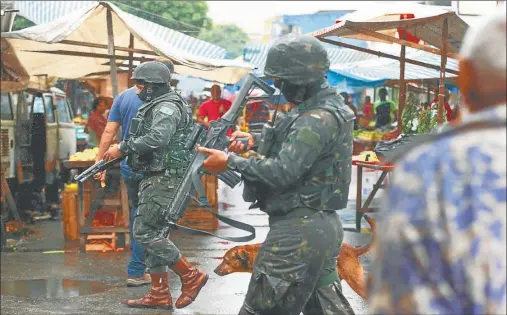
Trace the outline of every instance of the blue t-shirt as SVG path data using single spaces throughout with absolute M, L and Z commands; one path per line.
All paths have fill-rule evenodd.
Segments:
M 113 122 L 117 122 L 121 124 L 122 131 L 121 132 L 121 140 L 125 139 L 128 133 L 130 121 L 134 118 L 137 113 L 139 108 L 142 104 L 142 102 L 139 98 L 136 93 L 136 88 L 135 86 L 126 90 L 120 94 L 115 98 L 111 109 L 109 114 L 108 121 Z M 121 162 L 121 167 L 126 167 L 126 159 Z

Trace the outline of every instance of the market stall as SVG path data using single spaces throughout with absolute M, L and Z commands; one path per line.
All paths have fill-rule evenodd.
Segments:
M 122 250 L 130 248 L 130 237 L 129 230 L 130 214 L 127 190 L 120 178 L 119 164 L 107 171 L 108 177 L 104 183 L 91 179 L 81 183 L 67 185 L 63 193 L 62 204 L 63 216 L 62 214 L 64 235 L 67 240 L 80 240 L 80 251 L 97 250 L 101 251 L 116 250 Z M 191 201 L 185 215 L 178 223 L 191 228 L 212 231 L 218 229 L 218 220 L 209 212 L 199 208 L 195 202 Z M 93 148 L 78 152 L 64 162 L 64 167 L 70 170 L 75 170 L 78 175 L 94 164 L 99 148 Z M 202 179 L 203 186 L 211 206 L 212 212 L 218 213 L 218 177 L 205 175 Z
M 146 27 L 150 22 L 124 12 L 110 2 L 93 2 L 53 21 L 14 32 L 1 33 L 2 41 L 6 41 L 16 53 L 22 65 L 31 77 L 42 77 L 48 82 L 57 78 L 74 79 L 93 76 L 100 79 L 108 77 L 106 84 L 111 86 L 110 96 L 117 96 L 120 86 L 118 79 L 118 62 L 128 62 L 128 70 L 124 76 L 128 79 L 131 75 L 135 62 L 168 59 L 174 63 L 176 72 L 226 84 L 234 84 L 247 74 L 252 68 L 249 64 L 240 61 L 208 58 L 193 55 L 176 48 L 170 43 L 163 40 L 157 32 L 160 28 Z M 102 234 L 104 227 L 99 232 L 93 224 L 95 215 L 90 215 L 89 224 L 84 224 L 85 214 L 92 209 L 85 202 L 87 189 L 90 194 L 89 200 L 94 200 L 93 193 L 99 193 L 102 187 L 90 184 L 81 185 L 75 198 L 79 199 L 78 214 L 74 218 L 79 218 L 81 244 L 86 243 L 89 234 Z M 115 204 L 116 217 L 115 226 L 107 228 L 110 233 L 124 234 L 125 243 L 128 243 L 128 210 L 123 185 L 117 185 L 117 192 L 111 196 L 111 202 Z M 92 165 L 96 157 L 64 162 L 66 168 L 80 171 Z M 206 216 L 206 225 L 202 221 L 203 215 L 197 218 L 194 212 L 185 218 L 186 223 L 193 222 L 210 229 L 216 228 L 214 221 Z M 218 184 L 216 177 L 205 178 L 209 200 L 216 200 Z M 217 212 L 217 202 L 212 208 Z M 64 204 L 73 205 L 71 201 Z
M 14 32 L 2 33 L 1 37 L 6 39 L 12 46 L 30 76 L 45 75 L 49 78 L 55 77 L 70 79 L 76 79 L 84 77 L 90 74 L 110 74 L 112 86 L 113 96 L 118 95 L 117 62 L 127 61 L 131 73 L 134 61 L 147 61 L 162 58 L 169 58 L 175 65 L 175 71 L 182 74 L 187 74 L 228 84 L 234 84 L 253 68 L 247 63 L 231 60 L 205 58 L 189 54 L 179 49 L 174 48 L 169 42 L 162 41 L 158 35 L 145 26 L 144 20 L 127 13 L 121 10 L 113 4 L 108 2 L 94 2 L 53 21 Z
M 352 49 L 395 60 L 400 61 L 399 84 L 398 124 L 396 132 L 399 136 L 402 132 L 402 114 L 405 106 L 406 96 L 405 68 L 407 63 L 418 66 L 439 70 L 438 124 L 443 124 L 443 118 L 446 71 L 457 75 L 460 73 L 447 68 L 447 58 L 456 58 L 468 25 L 454 12 L 449 12 L 437 9 L 414 5 L 407 7 L 403 5 L 394 7 L 380 3 L 376 8 L 372 7 L 365 10 L 360 10 L 345 16 L 333 26 L 311 33 L 311 35 L 317 37 L 320 41 L 346 48 Z M 369 41 L 393 44 L 399 44 L 401 48 L 399 56 L 343 43 L 332 39 L 337 37 L 352 38 Z M 415 48 L 441 57 L 440 67 L 430 63 L 412 59 L 406 57 L 406 47 Z M 368 202 L 366 206 L 357 206 L 356 211 L 356 230 L 360 232 L 360 219 L 368 206 Z M 367 199 L 371 202 L 378 190 L 374 188 Z M 361 164 L 357 168 L 362 170 L 365 166 Z M 362 181 L 358 178 L 358 185 L 362 185 Z M 366 211 L 376 211 L 373 209 L 367 209 Z M 357 200 L 360 204 L 363 200 Z

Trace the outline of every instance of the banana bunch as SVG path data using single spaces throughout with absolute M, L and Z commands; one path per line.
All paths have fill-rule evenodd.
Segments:
M 85 150 L 81 152 L 77 152 L 70 157 L 69 160 L 72 161 L 93 161 L 95 160 L 98 153 L 98 147 L 96 147 L 92 149 L 85 149 Z
M 358 156 L 358 160 L 368 162 L 379 162 L 379 160 L 377 157 L 375 152 L 371 151 L 364 151 Z
M 75 117 L 74 119 L 73 117 L 73 121 L 75 124 L 82 125 L 86 125 L 87 121 L 86 119 L 79 117 Z
M 381 140 L 386 133 L 386 132 L 377 131 L 357 130 L 355 131 L 354 132 L 354 137 L 357 139 L 362 140 L 373 141 L 377 141 Z

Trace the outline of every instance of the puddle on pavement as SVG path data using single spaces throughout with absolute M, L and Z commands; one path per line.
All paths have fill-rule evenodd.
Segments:
M 94 294 L 104 292 L 111 287 L 106 284 L 101 282 L 66 279 L 34 279 L 32 280 L 19 280 L 1 281 L 1 294 L 5 295 L 21 297 L 38 298 L 62 298 L 75 297 Z

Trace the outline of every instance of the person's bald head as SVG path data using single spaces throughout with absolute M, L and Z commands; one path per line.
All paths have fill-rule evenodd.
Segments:
M 505 12 L 503 11 L 493 15 L 484 17 L 478 24 L 468 30 L 464 39 L 459 64 L 460 74 L 458 79 L 460 90 L 466 104 L 470 111 L 475 111 L 507 102 L 506 86 L 507 82 L 506 48 L 507 26 Z

